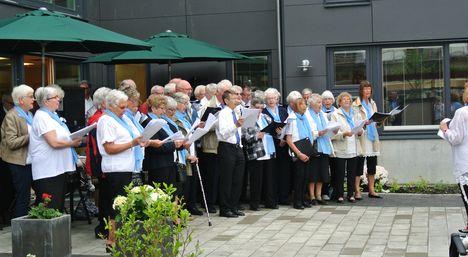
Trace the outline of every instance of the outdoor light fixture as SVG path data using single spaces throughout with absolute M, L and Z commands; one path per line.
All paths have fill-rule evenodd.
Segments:
M 310 66 L 310 61 L 308 59 L 304 59 L 301 61 L 301 65 L 298 66 L 298 68 L 301 68 L 301 71 L 305 72 L 309 70 L 309 68 L 312 68 L 312 66 Z

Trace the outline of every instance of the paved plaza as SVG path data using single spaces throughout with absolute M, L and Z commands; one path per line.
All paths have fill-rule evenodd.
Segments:
M 194 240 L 198 240 L 204 252 L 201 256 L 253 256 L 257 257 L 270 256 L 286 257 L 317 256 L 329 257 L 338 256 L 366 256 L 370 257 L 383 256 L 417 257 L 422 256 L 448 256 L 449 235 L 464 225 L 464 213 L 459 195 L 428 195 L 386 194 L 384 199 L 366 199 L 356 204 L 331 204 L 327 206 L 316 206 L 302 211 L 283 206 L 276 210 L 264 209 L 258 212 L 246 211 L 246 217 L 233 219 L 221 218 L 216 214 L 212 219 L 213 226 L 208 227 L 206 217 L 196 217 L 191 223 L 194 233 Z M 94 239 L 93 226 L 81 221 L 72 222 L 72 246 L 73 256 L 105 256 L 103 240 Z M 0 256 L 11 256 L 11 235 L 10 228 L 4 228 L 0 233 Z

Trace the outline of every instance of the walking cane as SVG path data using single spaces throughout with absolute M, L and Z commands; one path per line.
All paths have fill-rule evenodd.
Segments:
M 210 215 L 206 199 L 204 188 L 202 180 L 200 173 L 200 171 L 198 163 L 196 164 L 198 176 L 202 193 L 203 198 L 205 207 L 207 213 L 208 221 L 208 225 L 211 226 L 212 226 Z

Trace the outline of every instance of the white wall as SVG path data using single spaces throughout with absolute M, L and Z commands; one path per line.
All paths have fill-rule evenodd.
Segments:
M 418 140 L 387 140 L 381 141 L 381 155 L 378 159 L 378 165 L 383 166 L 389 172 L 390 182 L 394 179 L 398 182 L 403 183 L 405 182 L 416 181 L 423 178 L 431 183 L 443 182 L 446 183 L 456 183 L 452 174 L 452 160 L 451 149 L 448 143 L 442 140 L 436 139 L 420 139 Z

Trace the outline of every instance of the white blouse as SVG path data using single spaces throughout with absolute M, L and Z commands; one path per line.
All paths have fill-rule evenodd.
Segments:
M 113 172 L 133 172 L 135 168 L 135 157 L 133 151 L 133 147 L 126 150 L 117 154 L 109 154 L 105 151 L 104 146 L 105 143 L 112 142 L 118 144 L 128 143 L 133 140 L 129 132 L 113 118 L 107 115 L 103 115 L 99 120 L 97 126 L 97 142 L 99 151 L 102 156 L 101 168 L 104 173 Z
M 223 142 L 234 144 L 238 143 L 237 142 L 236 133 L 237 132 L 240 138 L 242 134 L 241 131 L 241 127 L 237 127 L 234 121 L 232 113 L 234 111 L 237 121 L 240 117 L 239 112 L 235 111 L 227 106 L 219 112 L 218 119 L 218 126 L 216 129 L 216 133 L 218 141 Z M 242 146 L 242 142 L 240 140 L 240 146 Z
M 58 139 L 61 140 L 71 140 L 69 131 L 64 128 L 47 113 L 39 109 L 34 115 L 32 127 L 32 133 L 30 133 L 30 137 L 29 152 L 31 156 L 32 172 L 33 180 L 55 177 L 69 171 L 75 171 L 76 167 L 73 161 L 72 153 L 70 147 L 62 148 L 53 148 L 48 144 L 43 135 L 48 132 L 55 131 Z
M 454 167 L 454 171 L 453 172 L 457 182 L 463 185 L 468 185 L 468 181 L 467 177 L 468 173 L 468 106 L 457 109 L 454 116 L 449 125 L 449 129 L 444 133 L 446 140 L 450 143 L 452 147 Z

